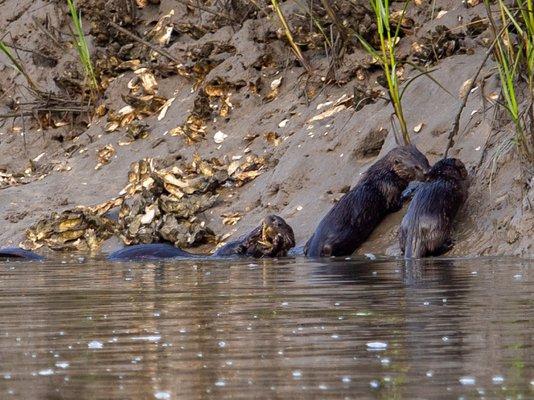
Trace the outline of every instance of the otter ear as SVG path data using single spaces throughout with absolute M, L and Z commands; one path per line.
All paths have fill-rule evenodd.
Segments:
M 401 160 L 399 158 L 395 158 L 393 161 L 395 165 L 397 165 L 401 164 Z

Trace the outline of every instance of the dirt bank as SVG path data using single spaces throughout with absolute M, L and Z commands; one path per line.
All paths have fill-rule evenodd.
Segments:
M 0 186 L 0 245 L 20 244 L 26 229 L 54 211 L 62 211 L 80 205 L 94 205 L 116 197 L 125 186 L 131 163 L 148 157 L 164 160 L 166 167 L 191 162 L 194 156 L 240 162 L 252 154 L 265 159 L 258 176 L 242 185 L 225 185 L 216 203 L 201 214 L 202 220 L 220 237 L 245 233 L 269 212 L 281 215 L 294 229 L 298 243 L 304 243 L 328 209 L 359 177 L 366 168 L 396 144 L 391 128 L 392 106 L 377 94 L 385 95 L 385 89 L 377 83 L 378 69 L 358 46 L 351 47 L 338 67 L 329 69 L 332 58 L 311 40 L 303 48 L 315 72 L 311 78 L 296 60 L 279 29 L 279 22 L 268 7 L 258 10 L 252 4 L 233 1 L 223 7 L 217 2 L 202 2 L 207 11 L 187 7 L 181 2 L 166 0 L 140 8 L 134 2 L 108 2 L 107 16 L 124 28 L 156 44 L 179 63 L 172 64 L 166 56 L 151 51 L 112 28 L 98 25 L 98 15 L 90 12 L 97 2 L 85 2 L 85 25 L 94 59 L 102 64 L 117 55 L 120 62 L 136 59 L 151 70 L 158 83 L 156 94 L 169 103 L 166 112 L 146 112 L 138 121 L 149 136 L 133 140 L 127 125 L 110 131 L 113 115 L 129 104 L 128 96 L 139 97 L 132 81 L 140 72 L 131 67 L 115 68 L 107 75 L 107 87 L 97 102 L 109 110 L 106 115 L 88 117 L 89 113 L 54 114 L 49 118 L 3 118 L 0 123 L 0 172 L 4 173 Z M 462 159 L 473 177 L 468 200 L 459 217 L 452 255 L 502 254 L 532 256 L 534 190 L 521 174 L 517 155 L 510 141 L 514 134 L 503 113 L 495 112 L 492 99 L 499 93 L 497 72 L 491 59 L 486 64 L 462 114 L 460 131 L 449 154 Z M 465 22 L 486 14 L 482 4 L 467 8 L 458 1 L 437 1 L 433 13 L 427 5 L 411 6 L 408 14 L 415 24 L 402 38 L 398 48 L 413 60 L 413 43 L 423 43 L 441 24 L 462 38 L 449 38 L 453 47 L 434 61 L 430 55 L 425 62 L 442 88 L 426 77 L 417 78 L 406 90 L 403 102 L 412 140 L 433 163 L 441 157 L 467 81 L 475 74 L 487 50 L 488 31 L 467 32 Z M 28 75 L 45 91 L 76 94 L 76 77 L 81 74 L 62 2 L 6 0 L 0 3 L 0 32 L 6 41 L 28 51 L 17 50 Z M 26 78 L 12 68 L 4 55 L 0 55 L 0 114 L 15 114 L 22 109 L 16 104 L 32 101 Z M 396 231 L 405 209 L 387 218 L 357 253 L 398 254 Z M 201 91 L 210 82 L 224 88 L 224 96 L 210 96 L 207 113 L 200 114 Z M 283 6 L 296 32 L 301 10 L 288 0 Z M 147 33 L 160 20 L 172 33 L 161 41 Z M 115 153 L 97 170 L 98 151 L 111 144 Z M 419 72 L 406 65 L 404 72 L 405 83 Z M 228 225 L 223 215 L 235 214 L 241 217 L 235 225 Z M 118 238 L 106 241 L 104 251 L 120 246 Z M 201 130 L 192 129 L 191 116 L 202 118 Z M 355 93 L 365 101 L 350 100 Z M 131 9 L 135 22 L 127 18 Z M 108 10 L 114 3 L 118 11 Z

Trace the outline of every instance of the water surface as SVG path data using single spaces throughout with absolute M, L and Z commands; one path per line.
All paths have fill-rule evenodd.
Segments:
M 316 263 L 297 258 L 277 261 L 130 263 L 110 263 L 75 258 L 62 263 L 0 263 L 0 399 L 79 399 L 316 398 L 385 399 L 444 398 L 534 398 L 534 261 L 508 258 L 436 260 L 410 266 L 396 260 L 336 260 Z

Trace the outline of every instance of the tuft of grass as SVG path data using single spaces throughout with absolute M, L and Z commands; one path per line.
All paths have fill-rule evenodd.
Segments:
M 5 43 L 0 39 L 0 52 L 4 54 L 11 62 L 16 70 L 20 72 L 24 76 L 28 83 L 28 84 L 32 89 L 37 90 L 37 86 L 26 72 L 22 65 L 19 61 L 13 54 Z
M 496 41 L 493 52 L 498 68 L 505 108 L 515 127 L 515 142 L 521 155 L 530 161 L 534 161 L 534 131 L 532 127 L 534 122 L 534 0 L 515 0 L 516 8 L 511 8 L 505 4 L 503 0 L 497 2 L 500 24 L 493 17 L 489 0 L 484 0 L 488 16 Z M 526 99 L 521 90 L 526 84 L 527 90 Z
M 286 19 L 280 7 L 278 0 L 271 0 L 271 3 L 282 25 L 284 32 L 289 43 L 294 53 L 297 58 L 307 71 L 308 73 L 312 74 L 312 67 L 302 53 L 301 49 L 298 45 L 294 40 L 293 36 Z
M 93 90 L 97 90 L 98 84 L 91 60 L 90 54 L 83 30 L 81 17 L 81 13 L 77 9 L 74 0 L 67 0 L 70 15 L 74 29 L 76 39 L 75 43 L 79 58 L 84 70 L 86 78 L 91 89 Z
M 370 0 L 371 6 L 376 18 L 377 30 L 379 38 L 379 47 L 377 50 L 360 35 L 356 33 L 355 34 L 367 53 L 377 60 L 380 64 L 384 73 L 387 83 L 389 96 L 393 106 L 395 114 L 399 123 L 403 139 L 405 144 L 409 144 L 410 140 L 401 102 L 402 96 L 399 90 L 399 82 L 397 74 L 398 63 L 395 54 L 395 48 L 399 38 L 401 23 L 397 23 L 396 30 L 392 31 L 389 8 L 389 0 Z M 401 16 L 400 21 L 404 17 L 409 1 L 406 0 Z

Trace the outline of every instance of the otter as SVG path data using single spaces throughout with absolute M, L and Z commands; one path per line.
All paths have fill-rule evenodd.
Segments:
M 364 242 L 379 223 L 387 214 L 397 211 L 402 207 L 401 194 L 411 180 L 424 180 L 424 175 L 430 168 L 427 158 L 413 145 L 395 147 L 369 168 L 362 177 L 357 185 L 343 196 L 321 221 L 316 230 L 305 246 L 304 253 L 309 257 L 347 256 L 352 254 L 360 244 Z
M 266 257 L 285 257 L 290 249 L 295 246 L 294 232 L 284 219 L 275 215 L 269 215 L 263 219 L 260 225 L 247 234 L 219 248 L 211 257 L 217 258 L 239 256 L 259 258 Z M 154 243 L 150 244 L 140 244 L 125 247 L 110 254 L 107 259 L 114 261 L 125 260 L 125 261 L 166 259 L 171 258 L 207 258 L 203 255 L 190 253 L 167 243 Z M 44 260 L 44 258 L 36 253 L 18 248 L 5 248 L 0 250 L 0 259 L 37 260 Z
M 437 162 L 427 174 L 426 181 L 417 190 L 401 223 L 398 239 L 401 250 L 406 258 L 417 258 L 429 256 L 436 256 L 444 253 L 452 247 L 451 233 L 453 220 L 459 209 L 467 197 L 467 171 L 462 161 L 455 158 L 446 158 Z
M 282 257 L 287 256 L 288 250 L 295 246 L 294 232 L 284 219 L 275 215 L 269 215 L 262 220 L 261 225 L 252 230 L 250 233 L 226 244 L 215 251 L 211 256 L 213 258 L 219 258 L 237 256 L 260 258 L 267 257 Z M 181 258 L 207 258 L 203 255 L 190 253 L 174 246 L 170 244 L 158 243 L 151 244 L 143 244 L 128 246 L 109 255 L 108 259 L 117 261 L 120 260 L 127 260 Z

